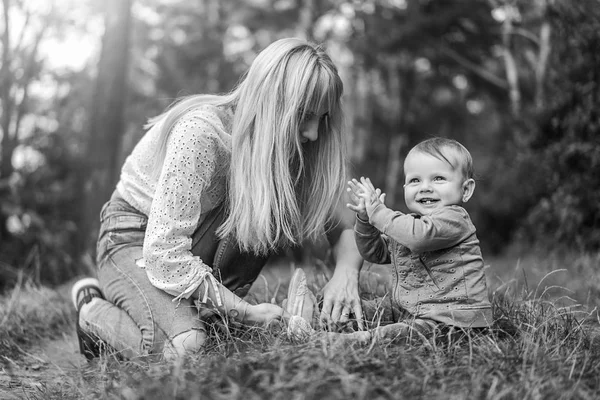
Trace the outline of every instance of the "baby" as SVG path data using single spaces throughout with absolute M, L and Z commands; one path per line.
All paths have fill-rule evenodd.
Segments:
M 424 141 L 412 148 L 404 162 L 405 182 L 404 186 L 405 202 L 411 214 L 394 211 L 384 205 L 385 195 L 366 178 L 350 180 L 348 191 L 353 203 L 346 205 L 356 213 L 355 237 L 358 248 L 363 258 L 372 263 L 392 265 L 392 281 L 390 293 L 385 297 L 361 301 L 364 317 L 377 325 L 372 330 L 349 333 L 327 333 L 334 339 L 339 338 L 363 342 L 376 338 L 400 339 L 409 338 L 417 333 L 430 338 L 436 329 L 456 327 L 463 329 L 489 327 L 492 322 L 491 306 L 489 302 L 483 261 L 475 228 L 466 210 L 461 206 L 472 197 L 475 187 L 471 154 L 458 141 L 442 138 L 433 138 Z M 291 316 L 287 333 L 294 338 L 303 339 L 315 332 L 311 325 L 314 319 L 316 303 L 312 294 L 307 288 L 304 271 L 296 269 L 290 285 L 286 307 Z
M 475 228 L 466 210 L 461 206 L 472 197 L 475 187 L 471 155 L 466 148 L 453 139 L 433 138 L 422 142 L 411 149 L 404 162 L 405 181 L 404 188 L 405 201 L 411 215 L 392 210 L 385 206 L 385 194 L 374 187 L 368 177 L 350 181 L 348 191 L 353 204 L 346 205 L 356 213 L 355 230 L 356 243 L 363 258 L 369 262 L 381 264 L 391 263 L 393 280 L 390 301 L 372 300 L 363 302 L 365 317 L 370 319 L 369 310 L 374 309 L 373 304 L 391 309 L 379 311 L 380 315 L 399 315 L 398 310 L 402 310 L 401 316 L 390 324 L 364 332 L 351 333 L 358 339 L 410 337 L 416 331 L 429 337 L 437 327 L 481 328 L 491 326 L 492 314 L 487 289 L 482 256 Z

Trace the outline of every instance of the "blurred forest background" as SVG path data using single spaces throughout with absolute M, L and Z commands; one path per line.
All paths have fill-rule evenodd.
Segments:
M 478 176 L 477 193 L 467 206 L 476 225 L 486 255 L 501 254 L 509 249 L 566 249 L 577 252 L 597 252 L 600 247 L 600 2 L 596 0 L 71 0 L 2 0 L 0 79 L 1 128 L 0 189 L 0 288 L 11 287 L 23 273 L 45 284 L 57 284 L 93 268 L 94 244 L 100 207 L 113 190 L 123 160 L 144 132 L 143 124 L 182 95 L 204 92 L 224 92 L 231 89 L 259 51 L 280 37 L 302 36 L 324 44 L 339 67 L 344 83 L 352 175 L 367 175 L 388 194 L 388 206 L 403 210 L 402 163 L 407 150 L 418 141 L 434 135 L 458 139 L 472 151 Z

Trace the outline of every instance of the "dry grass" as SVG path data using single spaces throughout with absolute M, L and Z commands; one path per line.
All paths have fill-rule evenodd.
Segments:
M 36 343 L 58 336 L 72 320 L 72 310 L 67 305 L 67 300 L 63 290 L 55 290 L 34 285 L 30 281 L 24 282 L 20 278 L 16 287 L 7 295 L 0 297 L 0 355 L 4 360 L 16 358 L 20 358 L 24 352 L 23 348 L 27 348 Z
M 588 256 L 571 261 L 547 260 L 547 268 L 554 268 L 558 262 L 565 271 L 542 270 L 543 260 L 522 262 L 492 275 L 495 316 L 502 319 L 510 334 L 499 332 L 489 335 L 468 337 L 455 341 L 414 341 L 410 343 L 379 342 L 363 346 L 330 341 L 323 337 L 315 337 L 306 343 L 292 343 L 281 335 L 264 329 L 244 329 L 235 327 L 212 336 L 209 344 L 201 353 L 174 363 L 120 362 L 110 357 L 95 360 L 73 376 L 65 376 L 61 385 L 47 385 L 33 398 L 214 399 L 401 399 L 405 398 L 454 399 L 592 399 L 600 398 L 600 340 L 597 315 L 592 306 L 600 301 L 589 293 L 598 293 L 596 264 L 597 258 Z M 2 300 L 0 333 L 2 353 L 19 358 L 19 347 L 25 348 L 34 341 L 50 337 L 63 329 L 70 329 L 74 314 L 67 299 L 48 290 L 25 287 L 16 289 Z M 269 270 L 253 291 L 258 300 L 281 300 L 289 274 L 287 267 Z M 41 326 L 51 326 L 43 335 L 31 336 Z M 313 286 L 323 281 L 316 279 Z

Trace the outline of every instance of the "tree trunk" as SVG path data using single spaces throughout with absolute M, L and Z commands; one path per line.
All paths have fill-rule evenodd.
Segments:
M 372 132 L 370 125 L 372 121 L 372 109 L 369 89 L 370 85 L 368 72 L 359 66 L 353 66 L 350 70 L 349 81 L 354 83 L 344 89 L 346 98 L 345 103 L 347 119 L 347 131 L 351 135 L 350 146 L 348 150 L 350 155 L 350 166 L 361 166 L 365 162 L 368 148 L 369 136 Z M 350 178 L 360 172 L 352 170 Z
M 3 0 L 3 19 L 4 31 L 2 35 L 2 62 L 0 70 L 0 100 L 2 104 L 2 117 L 1 121 L 2 137 L 0 144 L 1 150 L 0 178 L 5 179 L 11 175 L 12 171 L 12 164 L 11 162 L 12 154 L 16 145 L 10 131 L 14 106 L 14 100 L 11 96 L 12 76 L 10 67 L 11 61 L 11 52 L 10 48 L 11 44 L 10 35 L 11 23 L 10 25 L 9 11 L 10 7 L 9 0 Z
M 389 103 L 389 118 L 388 122 L 393 132 L 389 139 L 388 155 L 387 160 L 385 185 L 386 199 L 388 207 L 397 208 L 398 197 L 398 187 L 402 185 L 402 167 L 401 152 L 408 140 L 403 124 L 404 116 L 403 106 L 405 106 L 404 100 L 402 94 L 401 81 L 402 75 L 397 61 L 393 58 L 388 61 L 386 66 L 388 79 L 387 83 Z
M 129 42 L 131 19 L 131 0 L 107 0 L 105 14 L 105 32 L 103 37 L 96 84 L 93 100 L 86 159 L 81 178 L 81 183 L 84 193 L 84 205 L 81 215 L 81 244 L 79 248 L 82 255 L 89 253 L 94 254 L 94 244 L 97 234 L 99 214 L 103 203 L 109 199 L 118 178 L 120 160 L 119 156 L 125 128 L 124 114 L 126 103 L 127 75 L 129 63 Z
M 511 109 L 513 116 L 517 116 L 520 114 L 521 104 L 521 95 L 519 87 L 517 66 L 511 50 L 512 44 L 513 26 L 512 13 L 509 13 L 503 23 L 502 28 L 503 50 L 503 55 L 505 66 L 507 79 L 509 87 L 509 94 Z
M 388 156 L 388 161 L 386 170 L 385 189 L 383 190 L 386 194 L 386 205 L 391 208 L 398 208 L 401 201 L 398 199 L 401 197 L 398 188 L 402 186 L 402 167 L 401 150 L 405 147 L 407 140 L 406 136 L 403 132 L 399 132 L 390 137 Z
M 297 29 L 297 36 L 309 40 L 314 40 L 312 32 L 313 28 L 315 11 L 315 4 L 314 0 L 300 0 L 299 2 L 300 8 L 299 13 L 299 23 Z
M 551 31 L 550 23 L 547 21 L 543 21 L 540 31 L 540 44 L 538 62 L 536 68 L 536 82 L 535 103 L 538 110 L 543 110 L 545 104 L 544 100 L 545 96 L 544 89 L 546 72 L 549 55 L 550 55 L 551 45 L 550 41 Z

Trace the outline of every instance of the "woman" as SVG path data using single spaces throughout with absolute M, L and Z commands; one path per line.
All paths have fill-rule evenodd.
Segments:
M 89 359 L 98 353 L 96 343 L 99 338 L 128 358 L 151 354 L 163 354 L 167 358 L 199 350 L 206 338 L 206 330 L 196 307 L 212 309 L 246 324 L 267 324 L 290 315 L 274 303 L 251 305 L 242 299 L 272 252 L 318 238 L 326 226 L 334 228 L 337 222 L 332 219 L 346 180 L 341 106 L 342 82 L 329 56 L 319 47 L 299 39 L 283 39 L 273 43 L 258 55 L 244 78 L 232 92 L 224 95 L 199 95 L 186 98 L 150 122 L 148 131 L 125 162 L 115 192 L 102 211 L 97 257 L 99 282 L 89 278 L 76 283 L 72 292 L 78 315 L 78 331 L 81 350 Z M 357 278 L 362 260 L 356 248 L 351 228 L 326 229 L 335 241 L 336 272 L 324 290 L 322 318 L 343 322 L 351 311 L 361 320 Z

